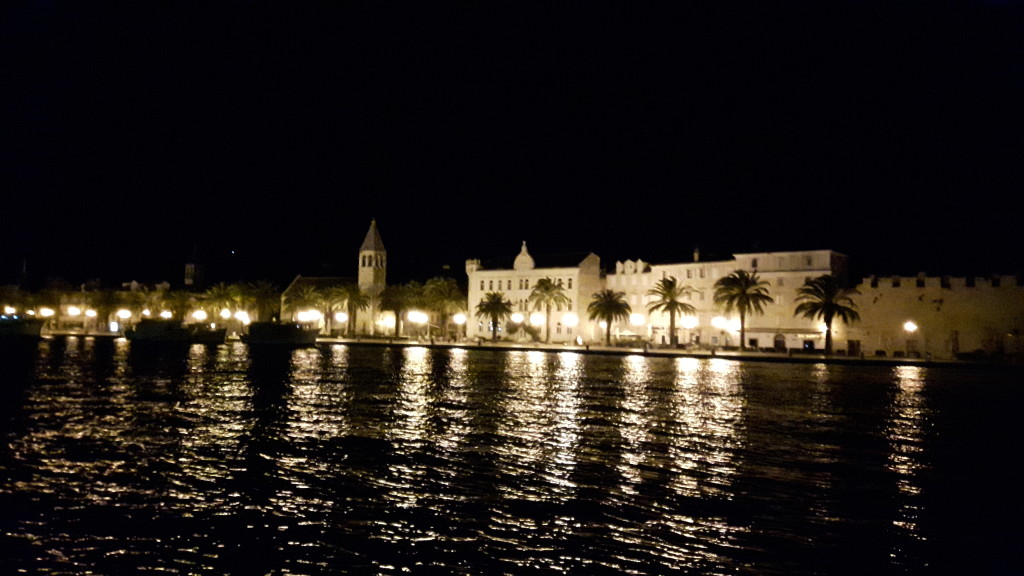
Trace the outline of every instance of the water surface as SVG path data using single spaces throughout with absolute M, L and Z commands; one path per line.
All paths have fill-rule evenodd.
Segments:
M 141 352 L 127 342 L 73 338 L 44 340 L 36 350 L 3 352 L 0 475 L 0 574 L 586 574 L 1021 574 L 1021 502 L 1017 467 L 1021 384 L 1019 370 L 781 364 L 709 359 L 587 355 L 579 353 L 330 345 L 280 352 L 249 350 L 241 343 Z

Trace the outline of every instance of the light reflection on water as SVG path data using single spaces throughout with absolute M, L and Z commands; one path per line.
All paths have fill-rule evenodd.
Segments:
M 969 373 L 936 369 L 742 363 L 729 360 L 431 348 L 328 345 L 284 351 L 249 351 L 243 343 L 140 352 L 126 342 L 70 338 L 43 341 L 31 362 L 5 362 L 4 432 L 0 573 L 94 573 L 297 574 L 375 573 L 518 574 L 528 573 L 739 574 L 927 573 L 929 565 L 964 562 L 946 550 L 951 536 L 965 537 L 951 524 L 975 508 L 948 508 L 960 484 L 942 480 L 951 471 L 970 483 L 955 463 L 1001 420 L 980 425 L 956 410 L 978 390 L 1012 406 L 1019 396 L 1015 373 Z M 992 567 L 1009 561 L 991 553 L 970 561 Z M 999 464 L 974 459 L 990 475 Z M 983 539 L 974 517 L 971 538 Z

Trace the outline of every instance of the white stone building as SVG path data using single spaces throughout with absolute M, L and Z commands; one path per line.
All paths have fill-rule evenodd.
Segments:
M 566 308 L 551 310 L 550 327 L 551 342 L 575 342 L 579 336 L 588 341 L 594 338 L 592 332 L 587 330 L 586 309 L 593 294 L 602 288 L 600 260 L 594 253 L 543 257 L 539 267 L 530 254 L 524 240 L 520 253 L 516 256 L 511 268 L 485 267 L 480 260 L 467 260 L 466 271 L 468 278 L 468 309 L 466 329 L 466 336 L 471 339 L 491 339 L 494 333 L 490 321 L 476 316 L 476 308 L 488 292 L 502 292 L 511 303 L 516 316 L 514 321 L 529 323 L 543 331 L 546 320 L 536 316 L 531 317 L 534 311 L 528 300 L 531 292 L 539 280 L 549 278 L 564 289 L 571 302 Z M 522 332 L 510 336 L 511 326 L 498 325 L 498 338 L 509 339 L 523 336 Z
M 606 275 L 606 288 L 624 292 L 634 314 L 630 326 L 613 327 L 613 333 L 640 336 L 655 344 L 667 344 L 670 340 L 668 315 L 663 313 L 649 314 L 648 306 L 655 298 L 647 294 L 662 278 L 675 277 L 679 285 L 693 288 L 685 300 L 697 309 L 696 315 L 676 319 L 678 342 L 703 347 L 726 347 L 739 346 L 740 327 L 738 314 L 726 314 L 714 306 L 714 284 L 718 280 L 740 269 L 756 273 L 760 279 L 768 283 L 767 289 L 774 302 L 767 305 L 763 315 L 754 314 L 747 317 L 745 330 L 748 348 L 777 350 L 824 348 L 824 334 L 818 322 L 793 316 L 798 288 L 808 279 L 829 273 L 844 279 L 847 269 L 847 256 L 828 250 L 736 254 L 731 260 L 701 261 L 696 250 L 692 262 L 668 264 L 649 264 L 640 260 L 617 263 L 615 273 Z M 839 337 L 845 327 L 833 325 L 834 339 Z
M 769 290 L 776 302 L 768 306 L 764 315 L 749 316 L 746 328 L 747 346 L 757 348 L 824 348 L 824 335 L 816 323 L 793 315 L 796 291 L 806 280 L 826 273 L 844 277 L 846 272 L 846 256 L 827 250 L 742 254 L 728 260 L 703 262 L 695 250 L 692 263 L 652 264 L 639 260 L 616 262 L 614 273 L 601 274 L 599 257 L 591 253 L 585 257 L 563 258 L 555 264 L 537 267 L 524 242 L 512 268 L 485 267 L 477 260 L 467 260 L 469 319 L 466 332 L 469 338 L 491 338 L 489 321 L 475 317 L 476 306 L 488 292 L 502 292 L 512 302 L 514 310 L 528 318 L 532 311 L 527 299 L 539 279 L 549 277 L 565 286 L 572 303 L 568 310 L 552 312 L 551 342 L 574 342 L 579 336 L 585 343 L 603 340 L 605 329 L 587 318 L 587 308 L 594 293 L 606 288 L 623 293 L 633 312 L 630 321 L 612 326 L 613 340 L 661 344 L 670 342 L 668 314 L 648 314 L 648 305 L 653 299 L 648 293 L 662 278 L 674 276 L 680 285 L 693 287 L 687 301 L 697 309 L 697 314 L 689 318 L 676 318 L 679 342 L 708 347 L 739 346 L 739 316 L 723 314 L 714 307 L 714 282 L 738 269 L 755 272 L 770 285 Z M 835 338 L 843 328 L 834 325 Z M 499 338 L 505 329 L 499 325 Z
M 992 357 L 1014 355 L 1019 358 L 1024 354 L 1021 337 L 1024 326 L 1024 289 L 1013 276 L 978 278 L 929 277 L 922 274 L 915 277 L 868 277 L 855 288 L 860 294 L 854 298 L 862 319 L 849 327 L 848 337 L 859 351 L 868 356 L 904 356 L 948 359 L 970 355 Z

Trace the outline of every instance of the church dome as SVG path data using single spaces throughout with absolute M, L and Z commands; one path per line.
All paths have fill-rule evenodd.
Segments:
M 528 253 L 525 240 L 523 242 L 522 247 L 520 252 L 515 259 L 513 267 L 515 271 L 531 270 L 535 268 L 535 262 L 531 255 Z

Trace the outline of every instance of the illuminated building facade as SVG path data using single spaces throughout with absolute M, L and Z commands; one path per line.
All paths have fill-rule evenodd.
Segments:
M 652 264 L 639 259 L 616 262 L 614 272 L 602 273 L 598 256 L 591 254 L 575 263 L 536 267 L 524 244 L 512 268 L 482 266 L 479 260 L 466 261 L 469 286 L 467 335 L 471 338 L 491 338 L 489 321 L 475 317 L 476 306 L 488 292 L 503 292 L 513 304 L 514 310 L 530 317 L 529 294 L 540 278 L 560 279 L 572 301 L 571 309 L 552 313 L 552 343 L 600 342 L 605 330 L 587 318 L 587 307 L 595 292 L 606 288 L 622 293 L 633 311 L 630 320 L 612 325 L 613 341 L 667 344 L 671 341 L 668 314 L 647 312 L 655 297 L 648 294 L 662 278 L 675 277 L 679 285 L 691 288 L 683 299 L 697 310 L 695 314 L 675 318 L 679 343 L 702 348 L 739 347 L 739 314 L 726 314 L 714 304 L 714 282 L 738 270 L 756 273 L 774 301 L 766 305 L 763 314 L 751 314 L 746 318 L 746 348 L 776 351 L 823 351 L 825 339 L 823 321 L 794 316 L 799 288 L 809 279 L 830 273 L 847 286 L 848 260 L 844 254 L 826 250 L 734 254 L 731 259 L 702 261 L 696 250 L 690 263 Z M 1020 337 L 1024 328 L 1024 290 L 1013 276 L 983 278 L 917 277 L 869 277 L 854 287 L 853 299 L 861 318 L 849 326 L 837 319 L 833 324 L 833 347 L 836 354 L 897 357 L 901 356 L 949 359 L 970 355 L 995 356 L 1024 354 Z M 504 338 L 503 327 L 499 326 L 499 337 Z
M 520 253 L 516 256 L 512 268 L 499 268 L 485 267 L 480 260 L 467 260 L 466 271 L 469 278 L 466 336 L 471 339 L 491 339 L 496 328 L 499 339 L 525 338 L 526 332 L 520 326 L 526 324 L 544 334 L 547 330 L 545 317 L 535 315 L 529 296 L 539 280 L 549 278 L 563 288 L 570 301 L 566 307 L 550 310 L 550 342 L 575 342 L 579 336 L 584 340 L 594 339 L 593 333 L 587 329 L 586 308 L 593 294 L 602 288 L 602 282 L 599 258 L 592 253 L 549 256 L 542 258 L 539 266 L 523 241 Z M 491 292 L 502 293 L 511 303 L 516 320 L 491 327 L 489 319 L 476 317 L 476 306 Z

